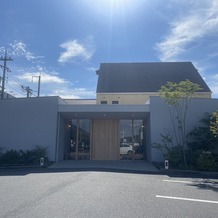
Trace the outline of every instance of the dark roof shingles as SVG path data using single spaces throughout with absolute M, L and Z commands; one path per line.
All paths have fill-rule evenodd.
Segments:
M 211 92 L 211 91 L 191 62 L 155 62 L 151 63 L 104 63 L 100 65 L 100 69 L 95 72 L 99 75 L 97 87 L 97 93 L 111 93 L 134 92 L 156 92 L 160 90 L 161 86 L 166 84 L 168 81 L 177 83 L 183 81 L 187 79 L 194 83 L 196 83 L 200 85 L 202 89 L 201 92 Z

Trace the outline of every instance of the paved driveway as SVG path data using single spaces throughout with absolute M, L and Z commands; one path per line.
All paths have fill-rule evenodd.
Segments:
M 0 172 L 0 213 L 2 218 L 7 217 L 26 218 L 51 217 L 90 217 L 96 218 L 123 217 L 159 217 L 192 217 L 213 217 L 217 217 L 218 211 L 218 180 L 214 179 L 191 178 L 179 177 L 171 177 L 164 175 L 160 175 L 129 173 L 101 172 L 86 171 L 84 172 L 55 172 L 18 170 L 20 171 Z

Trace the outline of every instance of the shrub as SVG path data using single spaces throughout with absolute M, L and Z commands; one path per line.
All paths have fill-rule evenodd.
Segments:
M 213 170 L 217 168 L 218 167 L 217 164 L 216 159 L 212 153 L 211 151 L 202 151 L 202 152 L 197 159 L 197 161 L 199 169 L 204 170 Z
M 182 147 L 180 146 L 176 146 L 169 150 L 168 155 L 169 162 L 169 166 L 173 168 L 184 168 L 183 154 Z
M 21 158 L 20 152 L 12 149 L 5 152 L 5 153 L 1 155 L 0 163 L 5 164 L 20 164 L 20 156 Z
M 203 117 L 199 120 L 199 124 L 192 130 L 188 136 L 189 140 L 188 146 L 190 157 L 190 164 L 194 169 L 207 170 L 217 170 L 218 168 L 218 138 L 216 132 L 217 123 L 213 124 L 216 120 L 215 117 L 216 119 L 214 112 L 213 114 L 205 113 Z M 215 131 L 211 131 L 211 127 L 211 126 L 215 128 L 212 128 Z
M 0 164 L 21 164 L 26 165 L 37 164 L 38 166 L 41 157 L 44 157 L 46 162 L 48 162 L 47 151 L 47 147 L 37 146 L 34 149 L 30 150 L 22 151 L 24 150 L 18 150 L 20 151 L 14 150 L 12 149 L 0 154 Z
M 185 167 L 183 152 L 183 147 L 179 145 L 175 146 L 173 143 L 173 139 L 171 135 L 167 132 L 166 134 L 160 134 L 161 136 L 161 142 L 159 143 L 153 143 L 153 148 L 155 148 L 158 150 L 160 150 L 164 157 L 164 158 L 169 160 L 169 167 L 172 168 L 176 168 L 180 169 Z
M 37 146 L 31 151 L 32 163 L 34 164 L 38 164 L 41 157 L 45 157 L 43 158 L 48 159 L 47 156 L 47 147 Z

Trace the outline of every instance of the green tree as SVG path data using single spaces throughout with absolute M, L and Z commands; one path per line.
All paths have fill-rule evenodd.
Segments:
M 194 127 L 192 131 L 188 134 L 189 144 L 188 142 L 189 149 L 191 149 L 193 151 L 199 150 L 210 151 L 215 149 L 218 145 L 218 137 L 216 137 L 211 130 L 211 123 L 213 119 L 214 119 L 213 114 L 205 113 L 201 119 L 199 121 L 198 125 Z
M 213 111 L 210 121 L 210 130 L 215 137 L 217 137 L 218 135 L 218 110 L 214 112 Z
M 186 154 L 186 120 L 188 108 L 190 103 L 193 96 L 197 91 L 201 90 L 201 87 L 199 85 L 188 80 L 186 80 L 178 83 L 168 82 L 163 87 L 162 85 L 160 91 L 159 89 L 160 96 L 164 99 L 166 104 L 168 105 L 170 116 L 171 121 L 173 128 L 173 135 L 175 139 L 177 146 L 181 146 L 182 147 L 182 151 L 184 164 L 185 166 L 187 165 Z
M 189 152 L 189 164 L 193 167 L 197 169 L 210 170 L 218 169 L 218 143 L 217 130 L 214 134 L 211 130 L 211 125 L 215 126 L 216 122 L 217 112 L 215 114 L 215 112 L 211 114 L 207 113 L 203 114 L 205 115 L 199 120 L 199 123 L 189 134 L 188 148 Z

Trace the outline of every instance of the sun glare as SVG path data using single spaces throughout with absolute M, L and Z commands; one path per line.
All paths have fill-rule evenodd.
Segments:
M 132 2 L 134 1 L 126 0 L 105 0 L 105 4 L 106 4 L 111 7 L 113 8 L 114 6 L 114 8 L 127 7 L 129 6 L 131 2 Z
M 122 10 L 128 11 L 134 9 L 135 4 L 136 6 L 136 1 L 132 0 L 95 0 L 91 1 L 87 1 L 88 3 L 89 8 L 96 11 L 96 12 L 104 14 L 110 12 L 114 12 L 114 13 L 118 12 Z

